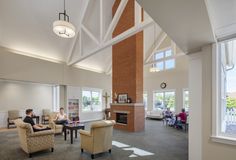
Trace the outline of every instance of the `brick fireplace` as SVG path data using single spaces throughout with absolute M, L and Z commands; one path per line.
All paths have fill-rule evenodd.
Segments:
M 119 103 L 115 103 L 111 104 L 111 119 L 118 121 L 114 128 L 133 132 L 144 130 L 144 118 L 143 91 L 143 31 L 142 31 L 112 46 L 112 93 L 115 94 L 123 93 L 127 93 L 129 98 L 132 100 L 132 103 L 125 103 L 121 104 Z M 134 27 L 136 14 L 141 14 L 137 17 L 142 17 L 144 13 L 136 12 L 135 14 L 135 0 L 129 0 L 112 34 L 113 38 L 133 27 Z M 114 15 L 121 1 L 122 0 L 115 0 L 112 10 Z M 127 123 L 124 123 L 126 119 L 127 119 Z M 113 94 L 113 98 L 115 97 Z
M 142 103 L 138 103 L 134 104 L 135 103 L 132 103 L 128 104 L 111 104 L 111 119 L 112 119 L 116 120 L 116 124 L 114 127 L 114 128 L 131 132 L 143 131 L 144 129 L 144 106 Z

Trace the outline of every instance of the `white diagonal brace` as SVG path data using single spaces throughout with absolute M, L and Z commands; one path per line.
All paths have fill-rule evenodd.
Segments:
M 127 3 L 128 3 L 128 0 L 121 0 L 121 1 L 117 10 L 116 11 L 116 12 L 113 18 L 111 23 L 110 24 L 108 29 L 104 37 L 103 41 L 106 42 L 108 39 L 110 35 L 112 35 L 113 32 L 123 12 L 125 8 Z
M 154 43 L 155 45 L 152 50 L 148 53 L 147 54 L 145 61 L 146 62 L 148 62 L 156 51 L 160 46 L 161 44 L 167 36 L 167 34 L 166 33 L 162 31 Z
M 176 44 L 172 39 L 171 42 L 171 48 L 174 56 L 176 53 Z
M 111 75 L 112 69 L 112 61 L 111 61 L 105 71 L 105 74 L 109 75 L 110 73 Z
M 99 44 L 99 42 L 95 36 L 91 33 L 91 31 L 82 24 L 82 29 L 93 41 L 97 44 Z
M 67 58 L 67 64 L 70 62 L 71 58 L 72 57 L 74 53 L 74 49 L 77 41 L 78 41 L 78 38 L 82 39 L 81 38 L 81 27 L 83 20 L 85 16 L 86 11 L 88 7 L 89 1 L 91 0 L 85 0 L 84 3 L 85 3 L 83 8 L 81 10 L 80 24 L 79 28 L 76 33 L 76 35 L 72 43 L 72 45 L 71 49 Z M 80 39 L 79 41 L 80 43 L 80 47 L 82 47 L 82 44 Z M 81 48 L 80 50 L 82 50 Z
M 111 46 L 120 42 L 127 38 L 128 38 L 141 31 L 147 27 L 148 27 L 153 24 L 154 24 L 154 21 L 150 19 L 148 20 L 143 22 L 138 25 L 131 28 L 124 32 L 112 39 L 107 42 L 103 45 L 94 50 L 78 59 L 70 63 L 69 64 L 69 65 L 73 65 L 81 61 L 82 61 L 87 58 L 98 53 L 103 50 L 107 48 L 107 47 L 111 47 Z

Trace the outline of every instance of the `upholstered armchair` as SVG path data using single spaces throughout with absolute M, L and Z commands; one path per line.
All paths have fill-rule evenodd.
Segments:
M 58 112 L 52 112 L 51 114 L 50 112 L 49 119 L 49 127 L 53 129 L 55 134 L 61 134 L 63 130 L 63 125 L 61 125 L 55 124 L 55 120 L 57 113 Z
M 81 144 L 81 152 L 83 152 L 85 150 L 91 153 L 91 158 L 94 159 L 94 154 L 100 153 L 108 151 L 111 152 L 112 146 L 112 141 L 113 127 L 115 123 L 115 121 L 113 120 L 102 120 L 104 121 L 99 121 L 92 123 L 90 132 L 84 130 L 80 130 Z
M 15 125 L 14 123 L 14 119 L 15 120 L 19 118 L 23 118 L 21 117 L 20 116 L 20 111 L 18 110 L 9 110 L 8 113 L 7 126 L 9 130 L 10 126 L 11 125 Z
M 50 111 L 51 113 L 50 109 L 43 109 L 42 112 L 43 112 L 42 117 L 42 123 L 45 124 L 47 122 L 49 122 Z
M 54 143 L 54 131 L 52 130 L 48 130 L 36 132 L 34 132 L 31 125 L 22 121 L 22 119 L 16 119 L 18 120 L 14 120 L 15 125 L 17 126 L 20 143 L 21 148 L 27 153 L 29 154 L 29 157 L 31 157 L 34 152 L 50 149 L 53 153 Z

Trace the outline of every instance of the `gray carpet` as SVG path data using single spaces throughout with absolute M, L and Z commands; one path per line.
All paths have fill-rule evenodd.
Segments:
M 112 147 L 112 154 L 104 153 L 95 155 L 95 160 L 161 160 L 188 160 L 188 135 L 183 131 L 177 130 L 173 128 L 164 126 L 161 121 L 153 120 L 146 120 L 146 128 L 144 132 L 134 133 L 125 132 L 117 130 L 114 130 L 113 140 L 128 145 L 128 147 L 119 148 L 117 145 Z M 61 134 L 60 135 L 55 136 L 55 149 L 53 153 L 49 151 L 44 151 L 33 154 L 32 160 L 90 160 L 90 154 L 86 153 L 80 154 L 80 142 L 79 138 L 74 140 L 74 144 L 70 144 L 69 137 L 66 142 Z M 19 146 L 18 136 L 16 131 L 9 131 L 5 132 L 0 132 L 0 160 L 17 160 L 30 159 L 27 154 L 24 153 Z M 132 151 L 133 147 L 134 147 L 140 151 L 144 150 L 144 155 Z M 90 124 L 86 124 L 86 130 L 89 130 Z M 145 153 L 153 153 L 153 155 L 145 155 Z

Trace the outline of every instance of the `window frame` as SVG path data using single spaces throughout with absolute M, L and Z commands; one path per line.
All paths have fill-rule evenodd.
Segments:
M 81 89 L 81 111 L 85 113 L 93 112 L 91 113 L 98 112 L 102 112 L 103 108 L 103 102 L 102 95 L 103 97 L 102 93 L 103 95 L 103 90 L 98 88 L 94 88 L 84 87 Z M 97 110 L 95 111 L 91 110 L 92 104 L 91 105 L 90 110 L 86 111 L 87 110 L 83 110 L 83 91 L 89 91 L 91 95 L 91 99 L 92 97 L 92 92 L 98 92 L 100 93 L 100 97 L 99 97 L 101 104 L 100 103 L 101 110 Z M 92 99 L 91 100 L 92 102 Z
M 222 89 L 222 82 L 221 78 L 222 74 L 221 69 L 221 58 L 220 47 L 220 43 L 216 44 L 218 43 L 212 45 L 212 132 L 211 139 L 212 141 L 225 144 L 236 145 L 236 135 L 229 134 L 222 132 L 221 133 L 222 114 L 221 109 L 222 111 L 222 104 L 221 106 L 222 96 L 221 97 Z
M 165 101 L 165 93 L 168 92 L 174 92 L 175 96 L 175 100 L 174 103 L 175 101 L 174 113 L 176 110 L 176 90 L 174 89 L 166 89 L 164 90 L 154 90 L 153 93 L 153 100 L 152 98 L 153 105 L 152 110 L 156 110 L 154 106 L 155 106 L 155 93 L 163 93 L 163 101 Z
M 52 86 L 52 92 L 53 102 L 52 100 L 53 104 L 53 111 L 56 112 L 59 110 L 60 106 L 60 86 L 58 85 L 54 85 L 56 86 Z
M 145 91 L 143 93 L 143 103 L 144 101 L 144 94 L 146 94 L 147 96 L 146 107 L 144 104 L 144 108 L 146 112 L 148 110 L 148 93 L 149 92 Z
M 185 91 L 188 91 L 188 95 L 189 93 L 188 98 L 190 97 L 190 92 L 188 88 L 183 88 L 182 94 L 183 96 L 183 106 L 185 109 L 186 111 L 185 102 Z M 188 112 L 189 110 L 190 105 L 188 108 Z M 189 102 L 189 99 L 188 100 Z
M 154 63 L 151 65 L 151 68 L 156 68 L 157 64 L 158 63 L 162 63 L 163 67 L 164 68 L 159 70 L 159 71 L 163 71 L 175 69 L 176 67 L 176 59 L 174 57 L 174 53 L 171 47 L 168 47 L 160 50 L 158 50 L 154 53 L 152 57 L 153 57 L 153 61 L 158 61 Z M 170 60 L 173 60 L 174 62 L 174 67 L 172 68 L 166 68 L 166 62 Z M 156 54 L 162 53 L 160 52 L 163 52 L 163 58 L 157 59 L 156 58 Z M 171 50 L 171 54 L 170 56 L 166 56 L 166 52 L 168 51 Z

